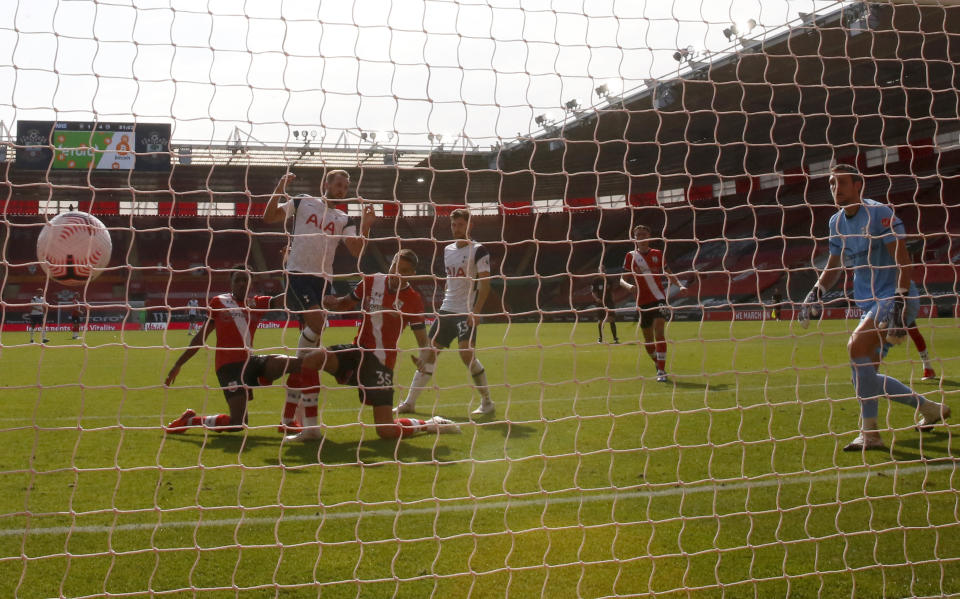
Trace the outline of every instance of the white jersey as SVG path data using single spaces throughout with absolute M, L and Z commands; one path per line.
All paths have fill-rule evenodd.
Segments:
M 287 217 L 294 214 L 294 223 L 292 229 L 292 240 L 286 266 L 287 270 L 294 272 L 314 274 L 329 280 L 333 274 L 333 264 L 337 246 L 344 237 L 353 237 L 357 235 L 356 227 L 350 223 L 346 213 L 327 204 L 324 199 L 305 195 L 299 195 L 280 205 Z
M 33 296 L 31 300 L 32 305 L 30 314 L 32 315 L 39 316 L 43 314 L 43 308 L 44 298 L 41 296 Z
M 188 313 L 194 316 L 197 314 L 197 309 L 199 306 L 198 300 L 194 298 L 189 300 L 187 304 L 189 308 Z
M 445 312 L 458 313 L 466 313 L 472 311 L 475 299 L 476 285 L 476 278 L 480 272 L 490 272 L 490 261 L 489 254 L 485 247 L 478 243 L 471 241 L 466 245 L 458 248 L 456 241 L 444 247 L 444 262 L 446 277 L 445 295 L 440 310 Z

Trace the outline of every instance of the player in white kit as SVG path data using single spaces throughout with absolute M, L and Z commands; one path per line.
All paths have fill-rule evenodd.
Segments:
M 199 330 L 199 324 L 197 311 L 199 307 L 199 302 L 196 298 L 192 298 L 187 301 L 188 313 L 188 335 L 192 335 Z
M 484 368 L 475 355 L 476 330 L 479 315 L 490 291 L 490 258 L 487 249 L 482 245 L 469 239 L 469 210 L 459 209 L 451 213 L 450 222 L 452 235 L 455 241 L 444 248 L 444 262 L 446 277 L 445 296 L 438 315 L 429 332 L 432 347 L 422 351 L 419 359 L 414 358 L 417 368 L 406 399 L 394 409 L 398 413 L 407 413 L 416 411 L 416 400 L 428 384 L 434 373 L 438 350 L 447 348 L 455 337 L 458 341 L 460 357 L 472 376 L 477 390 L 481 397 L 481 405 L 471 413 L 475 416 L 489 415 L 495 411 L 495 406 L 491 399 Z
M 352 223 L 345 212 L 334 205 L 348 197 L 350 178 L 345 170 L 332 170 L 326 174 L 322 188 L 322 197 L 316 197 L 303 194 L 293 197 L 287 195 L 286 186 L 296 176 L 289 172 L 281 178 L 265 209 L 264 222 L 268 224 L 292 221 L 289 231 L 292 236 L 285 266 L 287 285 L 287 309 L 298 313 L 302 321 L 301 334 L 299 338 L 297 356 L 302 357 L 319 345 L 326 317 L 322 307 L 323 297 L 335 294 L 332 286 L 333 264 L 338 244 L 342 242 L 353 256 L 360 256 L 375 217 L 372 205 L 364 206 L 358 237 L 356 225 Z M 317 424 L 319 377 L 316 371 L 307 370 L 290 374 L 287 383 L 288 390 L 282 418 L 281 432 L 292 432 L 299 439 L 319 438 L 320 434 Z M 298 409 L 301 404 L 303 413 L 302 432 L 294 424 Z M 289 198 L 281 203 L 281 197 Z

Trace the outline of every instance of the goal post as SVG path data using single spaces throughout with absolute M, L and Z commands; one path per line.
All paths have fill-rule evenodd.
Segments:
M 956 0 L 671 3 L 478 2 L 114 3 L 4 2 L 0 14 L 0 47 L 11 59 L 0 70 L 0 245 L 0 596 L 552 597 L 947 596 L 960 594 L 956 469 L 960 307 L 960 124 L 952 51 L 960 16 Z M 111 243 L 72 244 L 59 264 L 37 248 L 42 230 L 63 250 L 67 236 L 99 236 L 101 222 Z M 50 223 L 66 212 L 81 214 L 68 231 Z

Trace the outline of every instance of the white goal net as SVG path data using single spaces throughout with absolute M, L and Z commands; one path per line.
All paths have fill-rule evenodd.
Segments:
M 0 3 L 0 243 L 0 597 L 198 596 L 271 597 L 960 596 L 960 541 L 954 408 L 960 392 L 957 324 L 960 247 L 960 120 L 956 70 L 960 7 L 953 2 L 773 1 L 376 0 L 279 2 L 140 0 L 10 0 Z

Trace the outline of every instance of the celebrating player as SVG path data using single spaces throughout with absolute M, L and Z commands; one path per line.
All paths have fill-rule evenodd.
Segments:
M 359 256 L 373 223 L 375 216 L 372 206 L 364 205 L 358 238 L 356 226 L 350 223 L 347 214 L 335 207 L 334 203 L 347 198 L 350 183 L 349 174 L 342 170 L 332 170 L 325 175 L 320 198 L 302 194 L 291 198 L 286 193 L 286 185 L 296 177 L 290 172 L 281 178 L 265 209 L 264 222 L 271 224 L 293 219 L 292 236 L 285 267 L 286 271 L 288 309 L 299 312 L 302 322 L 297 354 L 300 358 L 318 345 L 325 323 L 325 313 L 321 310 L 324 296 L 333 294 L 332 281 L 334 256 L 341 240 L 353 256 Z M 304 427 L 316 427 L 319 379 L 316 371 L 293 372 L 287 380 L 288 393 L 282 416 L 281 431 L 288 432 L 292 431 L 298 408 L 302 402 Z M 281 204 L 280 197 L 289 197 Z
M 800 314 L 801 326 L 808 327 L 810 318 L 819 316 L 821 298 L 839 279 L 844 265 L 853 269 L 854 299 L 863 311 L 860 322 L 851 335 L 847 345 L 850 358 L 855 390 L 861 409 L 861 430 L 859 435 L 843 448 L 846 452 L 885 448 L 878 427 L 878 396 L 885 395 L 891 400 L 910 406 L 921 414 L 918 430 L 925 431 L 951 414 L 948 406 L 925 399 L 898 380 L 877 373 L 883 335 L 892 342 L 899 342 L 907 335 L 905 323 L 913 323 L 918 310 L 917 290 L 910 279 L 909 255 L 904 240 L 904 226 L 890 207 L 862 196 L 864 181 L 858 170 L 851 165 L 839 164 L 832 169 L 830 188 L 839 211 L 831 217 L 829 224 L 829 259 L 816 284 L 807 296 Z
M 609 283 L 605 274 L 603 273 L 593 279 L 591 286 L 591 293 L 595 302 L 599 305 L 598 328 L 598 343 L 603 343 L 603 334 L 604 324 L 609 322 L 613 338 L 613 343 L 619 343 L 617 334 L 614 292 L 615 286 Z
M 212 332 L 216 329 L 215 369 L 229 408 L 229 414 L 199 416 L 190 408 L 165 428 L 166 433 L 184 433 L 188 427 L 205 426 L 222 431 L 239 431 L 247 422 L 247 403 L 253 399 L 252 388 L 265 381 L 271 381 L 284 374 L 288 361 L 288 356 L 251 355 L 253 339 L 260 319 L 269 309 L 283 308 L 284 296 L 257 296 L 248 300 L 250 276 L 241 264 L 231 275 L 231 292 L 216 296 L 210 301 L 208 316 L 191 342 L 169 371 L 164 384 L 169 387 L 173 384 L 183 365 L 194 356 Z
M 43 343 L 50 342 L 46 336 L 45 319 L 45 300 L 43 294 L 43 289 L 38 288 L 35 295 L 31 299 L 31 309 L 29 315 L 29 321 L 28 328 L 30 335 L 30 342 L 34 343 L 34 335 L 35 331 L 39 331 Z
M 454 338 L 458 339 L 460 357 L 472 376 L 475 386 L 481 397 L 481 405 L 471 413 L 476 416 L 493 414 L 495 405 L 490 396 L 484 367 L 475 356 L 476 331 L 479 317 L 490 291 L 490 262 L 488 250 L 482 245 L 469 239 L 470 212 L 466 209 L 457 209 L 450 214 L 450 225 L 454 241 L 444 248 L 444 261 L 446 276 L 445 296 L 437 318 L 432 325 L 429 335 L 433 346 L 422 352 L 406 399 L 394 409 L 398 413 L 415 412 L 417 399 L 429 382 L 434 372 L 437 358 L 437 351 L 448 347 Z
M 636 248 L 625 256 L 624 272 L 621 276 L 621 286 L 636 293 L 638 311 L 645 349 L 657 368 L 657 382 L 668 382 L 667 374 L 665 370 L 666 356 L 665 319 L 667 315 L 666 298 L 661 278 L 665 275 L 671 283 L 678 287 L 681 294 L 685 293 L 686 287 L 681 284 L 678 278 L 669 271 L 664 262 L 663 251 L 649 247 L 651 232 L 647 226 L 641 224 L 634 227 L 632 233 Z
M 293 361 L 302 364 L 302 370 L 323 370 L 334 376 L 339 383 L 357 387 L 361 403 L 372 406 L 377 434 L 382 438 L 406 437 L 421 432 L 450 433 L 459 432 L 459 425 L 437 415 L 427 420 L 393 417 L 393 371 L 397 355 L 397 341 L 404 326 L 409 325 L 420 347 L 425 349 L 428 344 L 424 322 L 422 298 L 405 280 L 415 273 L 418 262 L 417 254 L 409 249 L 402 249 L 394 257 L 388 274 L 365 275 L 350 294 L 340 297 L 326 296 L 323 305 L 331 311 L 354 310 L 359 303 L 363 313 L 363 319 L 353 344 L 336 345 L 312 351 L 304 358 Z M 316 437 L 308 434 L 312 429 L 305 428 L 302 432 L 288 436 L 285 440 L 302 440 Z

